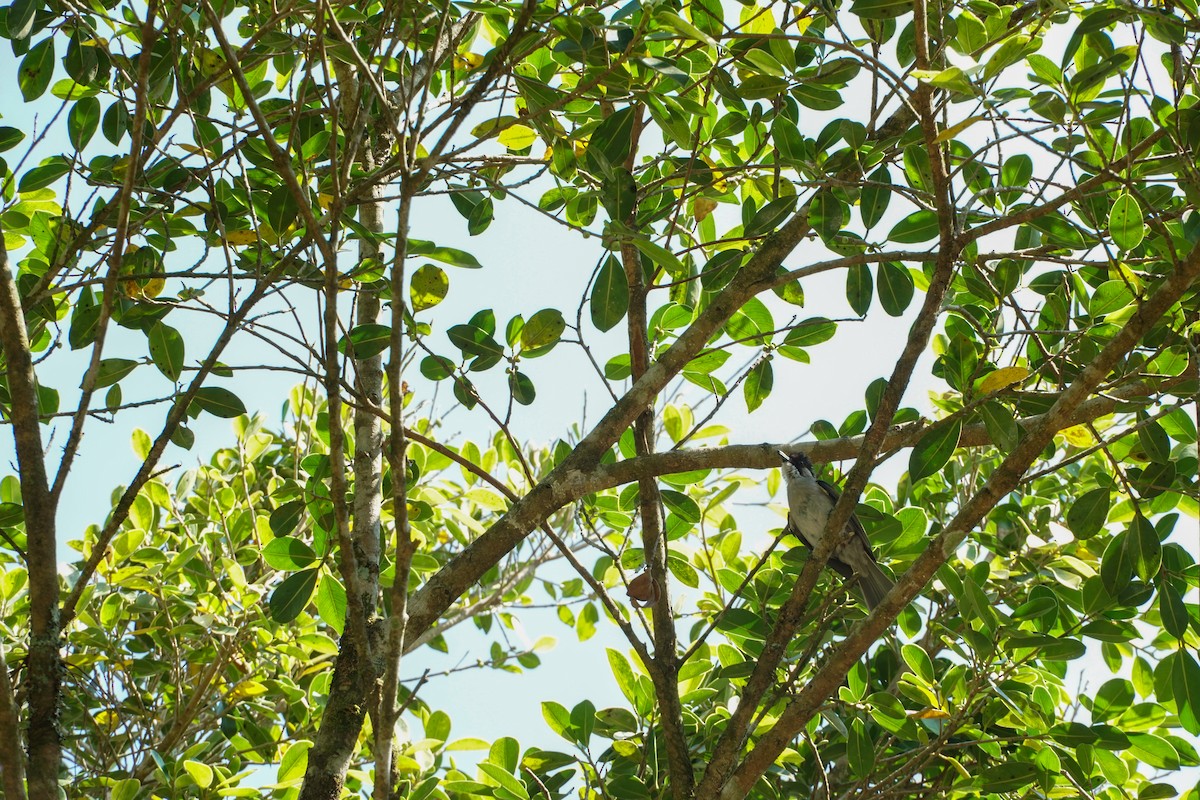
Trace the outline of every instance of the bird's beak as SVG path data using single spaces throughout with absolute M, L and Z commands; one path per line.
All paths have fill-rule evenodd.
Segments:
M 785 452 L 781 451 L 777 451 L 781 458 L 785 463 L 790 463 L 790 457 Z

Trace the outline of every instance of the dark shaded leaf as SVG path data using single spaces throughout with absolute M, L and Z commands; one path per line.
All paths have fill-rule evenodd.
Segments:
M 865 264 L 858 264 L 850 267 L 847 272 L 846 294 L 847 300 L 854 312 L 860 316 L 865 316 L 870 307 L 873 295 L 873 289 L 870 268 Z
M 1066 522 L 1068 527 L 1077 539 L 1087 539 L 1099 532 L 1102 528 L 1106 520 L 1110 506 L 1110 494 L 1108 489 L 1099 488 L 1089 491 L 1077 499 L 1067 511 Z
M 235 418 L 247 412 L 245 405 L 239 397 L 228 389 L 216 386 L 199 388 L 192 402 L 202 410 L 221 418 Z
M 152 361 L 159 370 L 172 381 L 177 381 L 180 377 L 185 356 L 185 346 L 183 338 L 177 330 L 161 322 L 156 322 L 146 333 L 149 345 L 149 353 Z
M 26 103 L 31 102 L 41 96 L 49 86 L 53 75 L 55 62 L 54 43 L 52 37 L 47 37 L 36 44 L 27 52 L 21 62 L 17 77 L 19 88 Z
M 272 619 L 282 623 L 293 621 L 306 607 L 316 585 L 319 573 L 318 569 L 312 568 L 290 575 L 276 588 L 268 601 Z
M 909 470 L 910 480 L 914 482 L 934 474 L 946 465 L 957 446 L 961 433 L 961 420 L 956 419 L 948 423 L 940 425 L 925 433 L 915 446 L 910 457 Z
M 534 400 L 536 396 L 536 391 L 533 383 L 531 379 L 523 373 L 518 371 L 514 371 L 509 374 L 508 382 L 511 394 L 516 401 L 523 405 L 530 405 Z
M 353 327 L 347 335 L 340 340 L 338 346 L 339 352 L 346 352 L 351 358 L 358 359 L 370 358 L 381 353 L 390 346 L 391 326 L 375 323 L 369 323 Z
M 877 288 L 880 302 L 886 313 L 892 316 L 901 316 L 909 306 L 913 297 L 915 285 L 911 274 L 902 265 L 890 262 L 885 262 L 878 265 L 877 280 Z

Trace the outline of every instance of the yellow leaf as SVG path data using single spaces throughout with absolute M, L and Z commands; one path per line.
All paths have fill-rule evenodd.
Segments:
M 700 222 L 710 215 L 717 205 L 717 201 L 706 197 L 697 197 L 693 203 L 693 216 L 696 222 Z
M 979 388 L 980 393 L 985 395 L 1023 381 L 1031 374 L 1028 369 L 1021 367 L 1004 367 L 989 373 L 982 381 Z
M 944 142 L 949 140 L 960 134 L 969 127 L 977 122 L 986 118 L 984 115 L 973 115 L 959 122 L 940 131 L 936 137 L 934 142 Z
M 196 52 L 195 57 L 196 64 L 203 76 L 209 77 L 225 69 L 225 59 L 222 55 L 210 49 L 205 48 Z
M 511 150 L 522 150 L 531 146 L 537 140 L 537 134 L 532 128 L 519 124 L 515 124 L 501 132 L 498 137 L 499 143 Z
M 233 230 L 226 233 L 225 241 L 232 246 L 244 246 L 258 242 L 260 238 L 258 232 L 251 230 Z
M 246 680 L 237 685 L 235 689 L 230 693 L 230 697 L 234 699 L 242 699 L 259 696 L 267 692 L 267 688 L 262 683 L 252 680 Z
M 207 158 L 211 157 L 210 153 L 205 148 L 187 143 L 178 143 L 177 146 L 186 152 L 196 155 L 201 155 Z
M 741 32 L 749 34 L 760 34 L 764 35 L 773 33 L 776 27 L 773 13 L 770 7 L 759 8 L 757 5 L 743 6 L 740 14 Z
M 910 716 L 914 719 L 946 719 L 950 718 L 950 714 L 945 710 L 938 708 L 926 708 L 919 711 L 913 712 Z
M 165 278 L 159 277 L 155 277 L 147 280 L 144 285 L 140 287 L 143 296 L 150 299 L 154 298 L 161 294 L 165 286 Z
M 458 69 L 472 69 L 481 66 L 483 62 L 483 57 L 475 53 L 468 52 L 456 55 L 454 59 L 454 66 Z
M 1065 429 L 1060 432 L 1069 444 L 1078 447 L 1087 447 L 1093 444 L 1094 440 L 1090 432 L 1085 426 L 1077 425 Z

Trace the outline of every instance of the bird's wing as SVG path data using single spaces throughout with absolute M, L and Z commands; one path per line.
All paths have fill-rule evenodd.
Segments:
M 867 554 L 873 561 L 877 560 L 870 541 L 861 522 L 858 518 L 856 514 L 852 513 L 848 524 L 854 534 L 861 542 Z M 817 484 L 831 500 L 835 505 L 841 493 L 838 488 L 823 480 L 817 479 Z

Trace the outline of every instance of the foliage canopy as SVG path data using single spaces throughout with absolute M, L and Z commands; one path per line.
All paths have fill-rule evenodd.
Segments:
M 914 0 L 679 2 L 187 0 L 15 0 L 0 11 L 0 33 L 12 46 L 22 125 L 0 127 L 0 407 L 17 455 L 0 488 L 0 771 L 5 797 L 342 796 L 458 798 L 1095 797 L 1199 797 L 1179 769 L 1200 766 L 1196 392 L 1200 392 L 1199 15 L 1194 1 L 1019 4 Z M 488 667 L 536 669 L 541 645 L 512 648 L 503 634 L 525 605 L 550 597 L 581 641 L 612 624 L 629 642 L 606 656 L 626 706 L 541 704 L 560 751 L 451 738 L 451 715 L 402 685 L 403 655 L 468 622 L 493 641 Z M 851 462 L 829 530 L 858 515 L 898 586 L 869 616 L 824 568 L 833 544 L 808 551 L 786 530 L 736 520 L 734 496 L 760 504 L 776 492 L 778 447 L 804 448 L 818 463 Z M 837 384 L 808 355 L 886 317 L 903 317 L 908 336 L 876 347 L 892 366 L 840 420 L 812 422 L 797 401 L 784 423 L 812 424 L 803 443 L 732 444 L 740 414 L 764 409 L 775 388 Z M 523 213 L 568 230 L 591 262 L 562 265 L 578 303 L 507 317 L 469 285 L 490 260 L 469 238 Z M 141 466 L 115 494 L 110 515 L 67 542 L 57 526 L 86 430 L 102 421 L 128 426 Z M 512 425 L 514 408 L 554 403 L 554 374 L 584 363 L 604 404 L 598 421 L 524 442 Z M 169 455 L 196 447 L 196 419 L 233 419 L 237 443 L 177 476 Z M 277 425 L 250 400 L 254 371 L 293 371 L 299 380 Z M 454 438 L 431 408 L 448 391 L 485 435 Z M 1076 697 L 1069 665 L 1092 652 L 1112 673 Z M 913 376 L 938 386 L 931 412 L 901 405 Z M 908 470 L 894 487 L 871 480 L 877 466 L 906 450 Z M 433 232 L 411 223 L 426 206 L 462 217 Z M 279 765 L 268 791 L 244 785 L 259 764 Z M 511 290 L 539 308 L 539 288 L 512 274 Z M 467 296 L 471 317 L 456 318 L 450 298 Z

